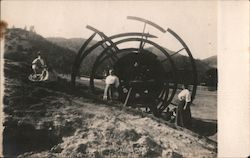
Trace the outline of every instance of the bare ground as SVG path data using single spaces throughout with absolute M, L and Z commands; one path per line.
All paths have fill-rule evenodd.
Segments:
M 66 81 L 62 80 L 56 83 L 48 83 L 36 84 L 28 82 L 26 79 L 27 74 L 20 75 L 20 71 L 25 65 L 8 61 L 12 67 L 6 66 L 5 75 L 6 75 L 4 105 L 5 118 L 4 125 L 5 127 L 3 136 L 4 156 L 33 157 L 130 157 L 217 157 L 217 143 L 206 138 L 206 131 L 197 130 L 196 133 L 185 129 L 180 128 L 148 114 L 142 113 L 133 109 L 126 108 L 122 108 L 119 103 L 105 103 L 88 92 L 84 86 L 79 89 L 70 89 L 69 85 Z M 204 120 L 215 119 L 210 116 L 214 115 L 213 109 L 204 115 L 200 113 L 207 111 L 207 106 L 211 106 L 210 103 L 201 107 L 197 102 L 192 109 L 193 115 L 200 125 L 196 123 L 197 126 L 204 126 Z M 207 136 L 216 134 L 217 130 L 214 132 L 208 132 Z

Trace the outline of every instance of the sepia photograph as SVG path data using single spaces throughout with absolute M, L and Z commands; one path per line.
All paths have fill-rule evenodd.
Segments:
M 50 157 L 97 157 L 146 157 L 150 158 L 159 157 L 179 158 L 184 157 L 217 157 L 217 90 L 218 84 L 217 61 L 217 54 L 218 32 L 217 27 L 218 1 L 1 1 L 1 42 L 3 50 L 1 54 L 1 64 L 3 80 L 2 95 L 2 126 L 2 153 L 4 157 L 31 157 L 35 158 Z

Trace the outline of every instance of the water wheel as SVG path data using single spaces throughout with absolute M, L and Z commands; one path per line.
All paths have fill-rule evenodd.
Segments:
M 190 50 L 184 42 L 173 30 L 169 29 L 166 30 L 151 21 L 137 17 L 128 16 L 128 19 L 138 21 L 144 23 L 144 27 L 142 32 L 130 32 L 113 35 L 108 37 L 102 32 L 91 26 L 86 27 L 94 32 L 85 42 L 79 50 L 72 69 L 71 80 L 73 86 L 75 85 L 75 81 L 81 67 L 81 63 L 85 60 L 92 54 L 96 56 L 92 65 L 89 77 L 89 83 L 90 89 L 94 92 L 98 81 L 96 80 L 103 72 L 107 68 L 112 67 L 120 80 L 119 93 L 119 100 L 123 102 L 125 106 L 130 106 L 144 108 L 148 108 L 156 115 L 160 115 L 170 104 L 174 104 L 173 99 L 177 91 L 179 84 L 189 84 L 192 94 L 192 101 L 194 100 L 196 92 L 197 82 L 197 72 L 195 62 Z M 183 46 L 176 51 L 171 51 L 157 44 L 153 39 L 157 38 L 156 36 L 145 32 L 145 29 L 147 25 L 154 27 L 162 33 L 170 35 Z M 188 64 L 180 66 L 175 58 L 181 52 L 185 52 L 186 54 L 184 58 L 188 59 Z M 91 42 L 96 35 L 100 36 L 101 40 L 92 45 Z M 136 46 L 126 46 L 132 44 Z M 99 53 L 95 52 L 99 49 Z

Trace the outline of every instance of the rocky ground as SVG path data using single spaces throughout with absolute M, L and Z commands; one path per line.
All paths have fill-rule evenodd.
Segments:
M 83 86 L 76 89 L 71 89 L 68 82 L 62 79 L 54 83 L 32 83 L 27 80 L 29 72 L 24 70 L 30 67 L 24 63 L 6 60 L 5 65 L 5 85 L 4 108 L 5 116 L 4 125 L 5 127 L 3 135 L 4 156 L 32 157 L 134 157 L 217 157 L 217 143 L 200 135 L 207 131 L 199 131 L 195 133 L 191 131 L 177 127 L 160 119 L 154 117 L 149 114 L 142 113 L 133 109 L 126 108 L 122 108 L 119 103 L 107 103 L 88 92 L 87 88 Z

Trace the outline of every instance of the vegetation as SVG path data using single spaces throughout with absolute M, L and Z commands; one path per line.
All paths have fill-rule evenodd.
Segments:
M 5 50 L 5 55 L 4 55 L 6 59 L 11 59 L 15 61 L 24 61 L 30 64 L 35 57 L 38 51 L 41 52 L 43 57 L 49 66 L 53 67 L 57 72 L 61 73 L 70 74 L 75 57 L 77 52 L 82 45 L 86 40 L 82 38 L 71 38 L 71 39 L 51 37 L 46 39 L 36 33 L 17 28 L 7 30 Z M 196 64 L 198 76 L 198 83 L 204 83 L 207 85 L 211 85 L 209 80 L 213 80 L 213 85 L 217 85 L 217 75 L 213 75 L 208 79 L 207 71 L 213 68 L 217 68 L 217 56 L 212 57 L 204 60 L 195 59 Z M 192 82 L 193 78 L 192 73 L 192 69 L 191 65 L 190 60 L 187 56 L 176 54 L 172 58 L 178 70 L 178 74 L 179 82 L 183 82 L 183 79 L 188 80 L 185 82 Z M 89 76 L 91 72 L 94 61 L 104 48 L 99 47 L 92 52 L 92 53 L 88 55 L 86 59 L 82 62 L 79 73 L 80 76 L 85 75 Z M 167 58 L 155 48 L 149 47 L 147 49 L 158 55 L 160 60 Z M 164 66 L 167 71 L 171 73 L 171 66 L 169 61 L 164 62 Z M 102 76 L 103 71 L 108 67 L 103 65 L 102 64 L 102 68 L 98 70 L 98 76 Z M 173 54 L 174 52 L 169 50 L 165 48 L 165 49 L 169 54 Z M 93 45 L 97 41 L 93 41 L 90 45 Z M 108 62 L 104 63 L 108 65 Z
M 217 87 L 218 80 L 217 69 L 216 68 L 212 68 L 210 69 L 206 72 L 205 81 L 206 85 L 210 87 Z
M 15 61 L 20 61 L 25 62 L 31 64 L 32 60 L 36 58 L 38 50 L 39 51 L 40 51 L 42 56 L 45 60 L 48 66 L 53 67 L 57 72 L 62 73 L 71 73 L 71 64 L 72 66 L 75 59 L 75 52 L 69 49 L 64 48 L 56 45 L 46 40 L 46 39 L 39 35 L 32 32 L 26 31 L 22 29 L 17 28 L 15 29 L 8 29 L 7 32 L 5 39 L 6 42 L 5 47 L 5 51 L 4 58 L 7 59 Z

